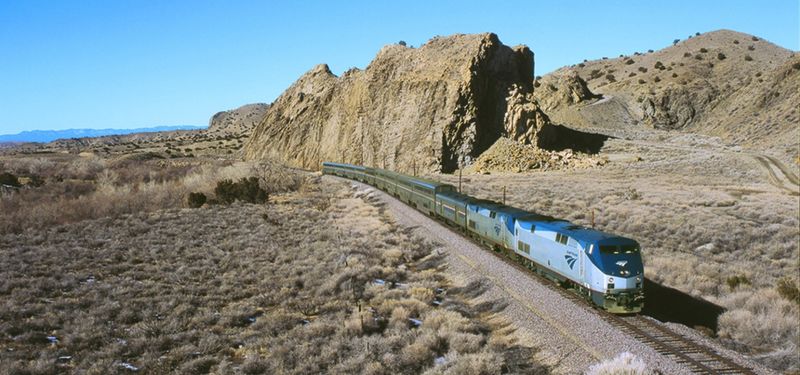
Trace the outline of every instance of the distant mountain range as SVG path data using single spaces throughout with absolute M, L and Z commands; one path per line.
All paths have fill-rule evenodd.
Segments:
M 64 139 L 90 137 L 96 137 L 112 135 L 122 135 L 135 133 L 183 130 L 193 130 L 204 129 L 204 126 L 184 125 L 179 125 L 175 126 L 161 126 L 144 128 L 124 129 L 77 129 L 55 130 L 39 130 L 25 131 L 15 134 L 0 135 L 0 143 L 7 142 L 36 142 L 45 143 L 60 139 Z

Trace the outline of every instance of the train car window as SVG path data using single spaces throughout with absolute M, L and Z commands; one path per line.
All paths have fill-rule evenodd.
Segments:
M 468 224 L 470 228 L 474 229 L 476 228 L 476 224 L 475 221 L 471 220 L 469 220 L 469 224 Z
M 519 236 L 519 232 L 518 228 L 515 228 L 515 235 L 518 236 Z

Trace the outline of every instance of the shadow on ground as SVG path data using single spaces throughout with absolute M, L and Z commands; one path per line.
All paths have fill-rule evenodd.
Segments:
M 603 146 L 606 140 L 613 137 L 606 135 L 575 130 L 561 125 L 551 125 L 549 124 L 542 127 L 540 131 L 537 146 L 543 149 L 554 151 L 561 151 L 568 148 L 573 150 L 590 154 L 597 154 Z
M 669 287 L 664 286 L 646 278 L 644 283 L 645 299 L 645 304 L 642 314 L 652 317 L 663 322 L 673 322 L 682 324 L 692 328 L 703 327 L 717 333 L 717 323 L 719 315 L 724 312 L 724 308 L 720 306 Z

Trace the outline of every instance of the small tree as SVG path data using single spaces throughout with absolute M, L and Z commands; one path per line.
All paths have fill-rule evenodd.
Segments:
M 674 39 L 673 41 L 673 45 L 677 45 L 680 41 L 680 39 Z
M 8 172 L 3 172 L 5 173 L 0 174 L 0 185 L 7 185 L 15 187 L 20 187 L 21 185 L 17 177 L 17 176 L 14 175 Z
M 248 178 L 243 178 L 238 182 L 234 182 L 229 179 L 219 181 L 214 191 L 219 201 L 226 204 L 230 204 L 238 200 L 250 203 L 265 203 L 269 200 L 269 195 L 267 191 L 260 187 L 259 181 L 257 177 L 250 177 Z
M 721 52 L 717 55 L 718 60 L 724 60 L 726 57 L 726 55 Z
M 206 195 L 200 192 L 192 192 L 188 194 L 187 202 L 190 208 L 198 208 L 202 206 L 206 203 L 207 199 Z

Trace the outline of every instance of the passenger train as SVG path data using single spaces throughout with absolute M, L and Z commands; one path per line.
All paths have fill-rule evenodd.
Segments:
M 340 163 L 323 162 L 323 174 L 335 175 L 367 183 L 390 194 L 427 215 L 438 219 L 458 228 L 470 236 L 495 249 L 514 254 L 528 267 L 572 289 L 598 307 L 613 313 L 627 314 L 640 312 L 643 307 L 643 267 L 639 245 L 635 240 L 607 233 L 487 200 L 477 199 L 461 193 L 452 185 L 381 169 Z

